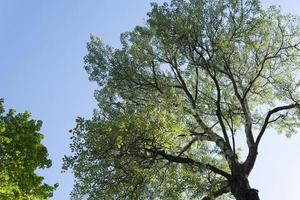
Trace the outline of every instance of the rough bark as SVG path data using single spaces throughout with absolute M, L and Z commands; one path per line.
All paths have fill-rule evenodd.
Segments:
M 239 192 L 240 193 L 234 194 L 234 196 L 236 199 L 237 200 L 260 200 L 258 193 L 258 190 L 251 188 L 247 189 L 244 189 Z
M 231 192 L 236 199 L 237 200 L 260 200 L 260 199 L 258 195 L 258 190 L 251 188 L 248 180 L 247 175 L 237 175 L 239 176 L 235 176 L 230 182 L 231 188 Z

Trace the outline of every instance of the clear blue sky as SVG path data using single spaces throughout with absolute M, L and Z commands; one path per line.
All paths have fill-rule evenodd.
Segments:
M 0 97 L 5 98 L 5 108 L 15 108 L 19 113 L 27 110 L 31 111 L 34 119 L 40 119 L 44 122 L 42 132 L 45 136 L 44 143 L 48 148 L 50 157 L 53 161 L 53 167 L 41 173 L 45 175 L 47 184 L 58 182 L 60 186 L 53 197 L 54 200 L 69 200 L 69 194 L 72 188 L 73 181 L 71 173 L 60 174 L 63 154 L 69 154 L 69 135 L 68 130 L 74 127 L 74 121 L 77 116 L 89 117 L 96 106 L 93 94 L 96 85 L 88 81 L 86 73 L 83 68 L 83 57 L 86 53 L 86 43 L 89 39 L 90 34 L 100 36 L 105 42 L 114 46 L 119 46 L 119 34 L 125 31 L 132 30 L 135 25 L 141 25 L 145 22 L 146 14 L 150 7 L 150 0 L 87 0 L 83 1 L 75 0 L 53 0 L 49 1 L 33 0 L 0 0 Z M 291 140 L 271 132 L 262 141 L 257 164 L 251 176 L 252 186 L 260 190 L 261 200 L 299 200 L 300 194 L 300 177 L 299 173 L 300 157 L 300 136 L 296 135 Z M 264 6 L 273 5 L 281 5 L 284 12 L 290 12 L 296 14 L 300 11 L 300 2 L 296 0 L 263 0 Z M 154 1 L 160 3 L 164 0 Z

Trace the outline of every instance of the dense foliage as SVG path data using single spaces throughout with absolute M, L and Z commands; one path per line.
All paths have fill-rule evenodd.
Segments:
M 248 176 L 254 166 L 260 141 L 268 127 L 290 135 L 298 128 L 299 109 L 299 26 L 296 17 L 282 15 L 277 8 L 262 9 L 258 0 L 172 0 L 170 4 L 166 3 L 160 6 L 154 3 L 145 26 L 138 26 L 132 31 L 121 35 L 122 48 L 116 49 L 104 45 L 100 38 L 92 36 L 88 46 L 88 53 L 85 59 L 85 67 L 91 79 L 99 84 L 99 89 L 94 93 L 99 105 L 92 119 L 78 118 L 76 127 L 72 131 L 72 156 L 65 157 L 65 167 L 74 171 L 76 182 L 72 196 L 75 200 L 84 196 L 90 199 L 194 199 L 226 197 L 222 194 L 230 193 L 238 200 L 258 200 L 257 192 L 249 185 Z M 244 161 L 238 155 L 235 138 L 237 134 L 244 136 L 248 154 Z
M 41 129 L 42 122 L 30 119 L 30 113 L 28 112 L 16 114 L 14 110 L 10 109 L 6 114 L 3 107 L 3 100 L 0 99 L 0 200 L 42 200 L 52 196 L 55 186 L 51 186 L 47 184 L 43 183 L 43 177 L 36 174 L 36 170 L 39 169 L 49 168 L 51 165 L 51 160 L 47 159 L 48 153 L 46 147 L 41 142 L 43 135 L 37 132 Z

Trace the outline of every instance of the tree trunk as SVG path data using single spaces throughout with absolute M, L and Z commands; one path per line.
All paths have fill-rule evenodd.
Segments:
M 258 190 L 251 188 L 253 189 L 248 189 L 247 193 L 246 194 L 246 200 L 260 200 L 258 193 Z
M 254 189 L 250 187 L 247 175 L 239 175 L 234 177 L 232 181 L 230 181 L 231 187 L 231 192 L 236 199 L 237 200 L 260 200 L 259 196 L 258 195 L 258 190 Z
M 250 189 L 249 189 L 245 191 L 239 193 L 233 196 L 237 199 L 235 200 L 260 200 L 260 199 L 258 195 L 258 190 L 252 188 Z

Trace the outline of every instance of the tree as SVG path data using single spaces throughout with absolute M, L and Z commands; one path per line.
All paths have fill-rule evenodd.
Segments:
M 92 36 L 87 46 L 88 52 L 85 58 L 85 67 L 92 81 L 96 81 L 101 88 L 94 93 L 100 107 L 89 120 L 78 118 L 77 125 L 72 131 L 72 156 L 65 157 L 65 169 L 72 169 L 77 180 L 72 195 L 74 199 L 86 196 L 90 199 L 213 199 L 229 194 L 238 200 L 259 200 L 257 189 L 251 188 L 248 178 L 257 158 L 259 144 L 268 128 L 291 135 L 299 126 L 299 35 L 299 24 L 296 17 L 289 15 L 282 15 L 276 7 L 263 10 L 258 0 L 173 0 L 160 6 L 154 3 L 145 26 L 137 26 L 132 32 L 122 33 L 121 38 L 122 48 L 116 49 L 104 45 L 99 37 Z M 236 147 L 236 134 L 243 136 L 246 142 L 247 157 L 242 159 Z
M 26 200 L 38 200 L 47 199 L 52 196 L 52 194 L 57 185 L 51 186 L 47 184 L 43 183 L 43 177 L 36 174 L 35 171 L 38 169 L 50 168 L 51 164 L 51 160 L 47 159 L 48 153 L 46 147 L 41 142 L 43 135 L 37 132 L 41 129 L 42 122 L 30 119 L 30 113 L 28 112 L 16 114 L 14 110 L 11 109 L 4 115 L 3 100 L 0 98 L 0 199 L 13 200 L 19 199 Z

